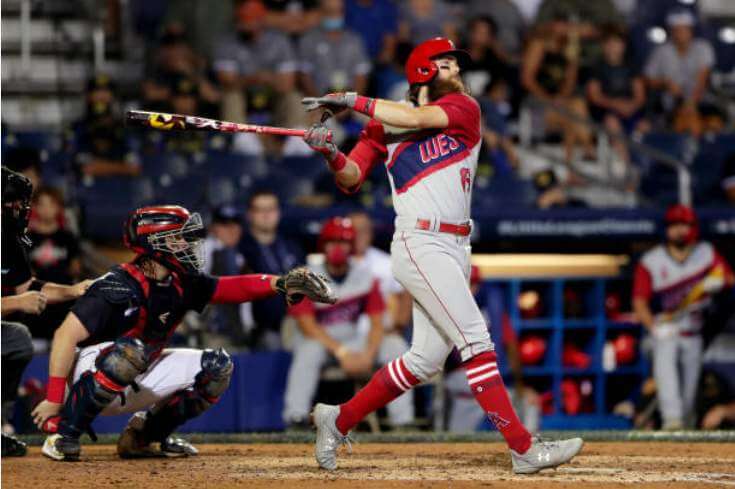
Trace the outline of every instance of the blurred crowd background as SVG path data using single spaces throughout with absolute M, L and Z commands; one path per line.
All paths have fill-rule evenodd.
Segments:
M 478 296 L 513 349 L 525 347 L 517 358 L 518 396 L 533 416 L 561 416 L 545 426 L 570 427 L 573 415 L 594 414 L 586 427 L 661 426 L 649 405 L 655 397 L 643 333 L 631 311 L 632 268 L 639 254 L 664 238 L 662 215 L 667 206 L 679 202 L 697 207 L 703 238 L 713 242 L 731 265 L 735 257 L 735 2 L 724 0 L 114 0 L 101 1 L 9 0 L 2 2 L 2 163 L 31 177 L 34 187 L 30 259 L 38 278 L 66 284 L 98 275 L 113 263 L 129 258 L 120 244 L 122 220 L 132 208 L 151 203 L 175 203 L 203 213 L 209 224 L 209 272 L 226 276 L 246 271 L 281 273 L 308 259 L 325 218 L 352 214 L 357 229 L 356 259 L 387 245 L 392 231 L 391 189 L 378 168 L 355 197 L 338 193 L 322 161 L 300 139 L 246 134 L 171 133 L 124 128 L 123 112 L 136 108 L 287 127 L 306 127 L 312 122 L 301 108 L 301 97 L 346 90 L 400 101 L 408 90 L 402 67 L 414 44 L 434 36 L 447 36 L 472 55 L 472 64 L 462 76 L 483 109 L 483 143 L 472 205 L 477 227 L 474 246 L 480 252 L 607 253 L 629 257 L 615 277 L 570 282 L 562 275 L 541 281 L 477 278 Z M 278 352 L 294 343 L 284 331 L 298 330 L 279 298 L 237 308 L 218 308 L 187 319 L 176 342 L 193 346 L 223 345 L 247 352 Z M 735 365 L 735 323 L 731 292 L 724 291 L 711 324 L 715 363 Z M 735 399 L 732 371 L 702 378 L 696 426 L 704 426 L 708 411 Z M 417 392 L 414 425 L 445 428 L 451 416 L 438 408 L 438 398 L 452 397 L 451 383 Z M 410 342 L 410 301 L 399 287 L 385 291 L 388 330 Z M 328 122 L 345 152 L 351 148 L 366 120 L 344 115 Z M 66 310 L 52 307 L 31 325 L 40 352 Z M 620 350 L 636 352 L 621 372 L 627 388 L 609 378 L 611 350 L 622 333 Z M 577 346 L 568 351 L 563 342 L 576 319 Z M 298 427 L 300 420 L 286 420 L 254 429 Z M 353 388 L 352 381 L 333 371 L 324 377 Z M 25 387 L 31 398 L 35 392 L 32 380 Z

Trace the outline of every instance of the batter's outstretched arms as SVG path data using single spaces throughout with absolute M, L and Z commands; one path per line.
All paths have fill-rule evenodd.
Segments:
M 307 111 L 312 111 L 320 109 L 328 109 L 335 113 L 348 109 L 362 113 L 383 123 L 395 127 L 407 129 L 426 129 L 433 128 L 440 129 L 448 127 L 449 119 L 445 111 L 438 106 L 430 105 L 415 107 L 402 103 L 383 99 L 371 98 L 359 95 L 355 92 L 340 92 L 327 94 L 320 97 L 307 97 L 302 99 L 302 103 Z

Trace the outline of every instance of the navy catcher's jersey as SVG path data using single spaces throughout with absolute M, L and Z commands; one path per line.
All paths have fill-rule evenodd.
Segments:
M 186 312 L 190 310 L 201 312 L 213 296 L 217 283 L 217 278 L 206 275 L 180 275 L 173 273 L 166 279 L 161 281 L 146 278 L 134 264 L 125 264 L 113 268 L 94 283 L 72 308 L 72 312 L 76 315 L 91 335 L 80 346 L 84 346 L 114 340 L 123 336 L 138 338 L 146 345 L 146 350 L 155 356 L 164 348 Z

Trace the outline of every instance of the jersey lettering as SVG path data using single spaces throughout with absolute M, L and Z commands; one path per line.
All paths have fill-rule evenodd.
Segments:
M 458 149 L 459 149 L 459 143 L 453 138 L 445 134 L 441 134 L 432 138 L 419 144 L 421 162 L 426 164 L 441 157 L 443 157 Z

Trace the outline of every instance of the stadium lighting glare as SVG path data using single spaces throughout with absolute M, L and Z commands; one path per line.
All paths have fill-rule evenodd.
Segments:
M 687 5 L 692 5 L 696 3 L 696 0 L 679 0 L 679 3 Z
M 735 44 L 735 27 L 731 27 L 723 27 L 719 32 L 719 39 L 724 43 L 731 44 Z
M 667 34 L 665 28 L 658 26 L 654 26 L 656 27 L 651 27 L 648 31 L 648 37 L 650 41 L 657 44 L 661 44 L 665 42 L 667 38 Z

